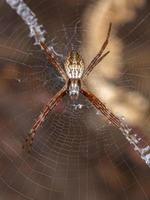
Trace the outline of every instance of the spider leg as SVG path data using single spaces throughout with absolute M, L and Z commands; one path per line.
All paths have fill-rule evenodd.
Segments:
M 48 59 L 49 63 L 53 65 L 54 67 L 55 65 L 55 67 L 63 78 L 65 80 L 67 80 L 67 76 L 65 72 L 61 66 L 62 65 L 58 62 L 57 57 L 53 50 L 52 49 L 50 50 L 44 42 L 39 39 L 40 38 L 37 32 L 36 31 L 35 29 L 36 36 L 39 41 L 41 47 Z
M 83 95 L 87 97 L 90 102 L 106 117 L 108 121 L 114 125 L 115 127 L 120 128 L 121 120 L 110 111 L 103 102 L 98 99 L 95 95 L 90 92 L 83 89 L 80 90 L 80 91 Z
M 107 54 L 108 56 L 109 51 L 107 52 L 103 55 L 102 55 L 104 51 L 108 44 L 111 30 L 112 24 L 110 23 L 106 39 L 103 44 L 99 52 L 98 53 L 90 63 L 88 67 L 86 69 L 83 76 L 85 77 L 83 78 L 86 78 L 98 63 L 103 60 L 103 59 Z
M 63 78 L 65 80 L 67 80 L 67 76 L 65 72 L 58 61 L 56 56 L 52 50 L 50 50 L 44 42 L 40 42 L 40 44 L 45 53 L 45 54 L 48 58 L 49 63 L 52 64 L 54 65 L 52 66 L 56 66 L 55 67 Z
M 63 96 L 65 96 L 65 95 L 67 91 L 67 87 L 65 86 L 50 100 L 44 108 L 40 115 L 38 117 L 36 121 L 32 127 L 29 134 L 27 136 L 25 140 L 25 145 L 24 143 L 23 148 L 27 147 L 29 152 L 30 152 L 33 142 L 35 136 L 37 132 L 37 130 L 44 122 L 49 112 L 59 103 Z
M 150 168 L 150 146 L 148 143 L 149 140 L 144 135 L 134 131 L 134 128 L 130 128 L 127 124 L 112 113 L 95 95 L 90 92 L 83 89 L 80 90 L 80 91 L 83 95 L 87 97 L 90 102 L 107 118 L 109 122 L 110 122 L 116 127 L 120 130 L 130 144 L 133 145 L 135 151 L 137 151 L 140 156 Z
M 110 52 L 111 51 L 108 51 L 100 57 L 98 57 L 100 58 L 94 61 L 96 62 L 92 65 L 91 66 L 87 71 L 86 70 L 83 76 L 84 79 L 87 77 L 97 64 L 105 58 Z

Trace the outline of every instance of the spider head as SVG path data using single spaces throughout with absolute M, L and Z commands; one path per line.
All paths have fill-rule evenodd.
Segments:
M 65 65 L 65 69 L 67 74 L 70 79 L 80 79 L 82 77 L 84 70 L 84 64 L 83 59 L 78 52 L 74 51 L 71 51 L 67 57 L 66 60 Z

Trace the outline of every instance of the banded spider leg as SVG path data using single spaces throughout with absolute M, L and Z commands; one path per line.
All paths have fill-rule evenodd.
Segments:
M 89 98 L 88 99 L 91 103 L 95 107 L 106 117 L 108 121 L 112 123 L 115 127 L 120 128 L 120 126 L 121 122 L 119 118 L 112 113 L 101 100 L 96 97 L 95 95 L 90 92 L 85 90 L 85 89 L 82 88 L 81 91 L 81 95 L 82 93 L 85 97 Z
M 44 50 L 44 52 L 48 59 L 50 65 L 51 63 L 57 70 L 66 82 L 67 79 L 68 81 L 68 77 L 67 77 L 65 72 L 62 67 L 60 63 L 58 62 L 57 57 L 53 50 L 50 50 L 47 46 L 45 42 L 41 41 L 40 41 L 39 37 L 40 38 L 39 34 L 36 32 L 36 29 L 35 31 L 37 39 L 37 41 L 38 39 L 42 50 Z
M 125 121 L 123 121 L 120 119 L 108 109 L 102 101 L 98 99 L 95 95 L 90 92 L 85 90 L 86 89 L 81 89 L 81 91 L 80 91 L 84 96 L 88 98 L 88 99 L 97 109 L 101 111 L 101 113 L 105 116 L 108 121 L 112 123 L 115 127 L 119 129 L 128 141 L 130 144 L 134 146 L 134 150 L 137 151 L 140 156 L 145 162 L 150 168 L 150 146 L 148 143 L 149 140 L 143 135 L 139 134 L 139 133 L 134 131 L 134 129 L 130 128 Z
M 25 140 L 25 142 L 23 146 L 23 148 L 27 147 L 28 151 L 29 152 L 30 152 L 34 138 L 37 132 L 37 129 L 42 125 L 50 111 L 59 103 L 62 98 L 63 97 L 64 97 L 67 91 L 67 86 L 65 85 L 54 97 L 50 100 L 44 108 L 43 110 L 37 119 L 35 123 L 29 133 Z
M 113 23 L 110 23 L 106 39 L 103 44 L 99 52 L 98 53 L 90 63 L 86 69 L 85 70 L 83 77 L 85 79 L 90 73 L 99 62 L 103 60 L 103 58 L 107 56 L 110 52 L 111 51 L 107 51 L 104 55 L 103 53 L 106 48 L 108 44 L 111 30 L 112 24 Z

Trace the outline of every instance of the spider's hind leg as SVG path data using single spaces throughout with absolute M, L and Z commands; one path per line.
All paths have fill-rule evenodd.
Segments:
M 30 132 L 27 136 L 25 140 L 25 142 L 23 146 L 24 149 L 27 148 L 29 153 L 31 150 L 34 138 L 37 132 L 37 130 L 44 122 L 47 116 L 52 109 L 59 103 L 63 96 L 67 93 L 67 89 L 66 84 L 53 98 L 49 101 L 45 107 L 42 112 L 37 119 L 35 123 L 30 131 Z

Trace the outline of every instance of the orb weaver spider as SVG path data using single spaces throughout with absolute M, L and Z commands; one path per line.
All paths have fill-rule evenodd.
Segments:
M 65 63 L 64 62 L 65 72 L 59 62 L 56 56 L 52 50 L 50 51 L 44 42 L 40 41 L 39 41 L 42 49 L 43 49 L 48 59 L 49 63 L 53 65 L 58 71 L 62 77 L 65 81 L 65 85 L 64 86 L 46 105 L 34 124 L 30 131 L 30 132 L 26 138 L 25 143 L 23 147 L 27 146 L 29 151 L 30 152 L 33 142 L 35 136 L 37 132 L 37 130 L 42 124 L 45 120 L 48 114 L 60 101 L 66 94 L 70 94 L 69 95 L 71 99 L 76 99 L 78 98 L 80 93 L 84 95 L 96 108 L 97 109 L 106 117 L 108 121 L 112 123 L 114 126 L 119 128 L 121 123 L 120 119 L 111 112 L 105 105 L 102 101 L 98 99 L 95 95 L 88 91 L 84 89 L 82 85 L 84 79 L 85 80 L 97 64 L 101 62 L 110 52 L 111 51 L 107 51 L 107 52 L 103 54 L 103 53 L 106 48 L 108 44 L 111 30 L 112 24 L 110 23 L 106 39 L 103 44 L 99 52 L 98 53 L 90 63 L 87 68 L 85 68 L 83 59 L 79 53 L 75 51 L 71 51 L 67 57 Z

